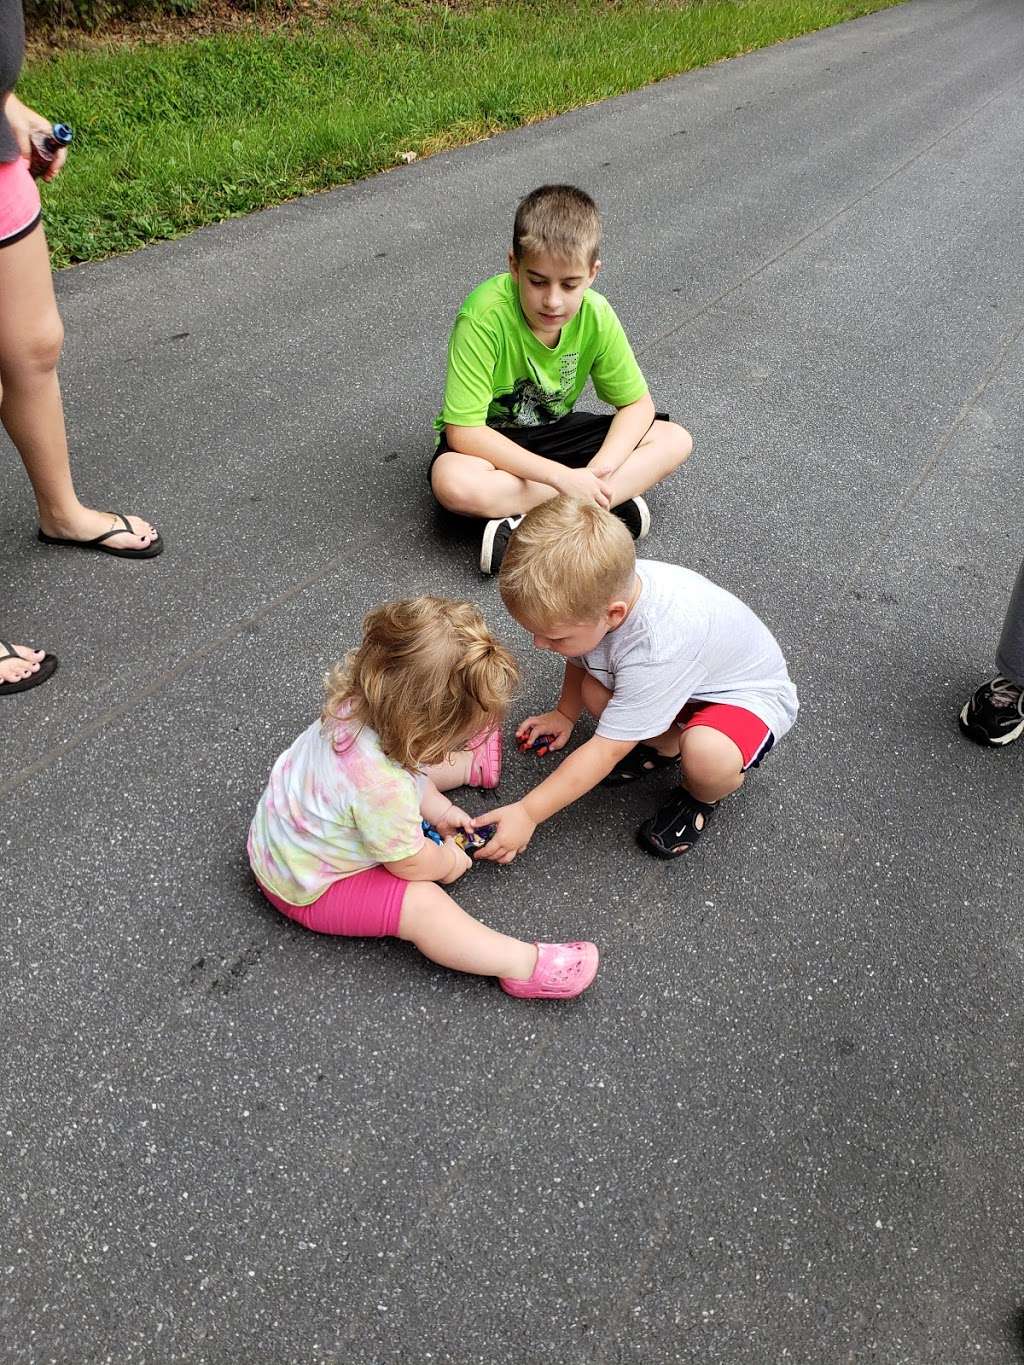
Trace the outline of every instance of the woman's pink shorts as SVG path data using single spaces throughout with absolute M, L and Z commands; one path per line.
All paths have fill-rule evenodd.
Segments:
M 33 230 L 40 218 L 41 207 L 39 191 L 36 182 L 30 174 L 28 161 L 20 155 L 14 162 L 0 163 L 0 247 L 9 245 L 19 240 Z
M 297 906 L 285 901 L 258 883 L 263 894 L 274 907 L 289 918 L 314 931 L 334 935 L 376 937 L 397 936 L 402 905 L 408 883 L 379 865 L 333 882 L 315 902 L 304 906 Z

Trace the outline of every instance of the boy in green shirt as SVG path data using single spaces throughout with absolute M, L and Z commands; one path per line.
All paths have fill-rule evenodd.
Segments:
M 450 511 L 485 520 L 480 559 L 482 573 L 496 573 L 511 534 L 525 513 L 555 495 L 567 494 L 615 511 L 638 540 L 647 534 L 650 515 L 642 494 L 686 460 L 693 446 L 689 433 L 656 410 L 627 338 L 609 302 L 590 288 L 599 272 L 600 217 L 591 197 L 573 186 L 547 185 L 534 190 L 517 207 L 508 271 L 477 286 L 460 309 L 450 340 L 444 403 L 435 424 L 438 440 L 429 475 L 435 498 Z M 617 409 L 613 416 L 576 412 L 572 410 L 589 377 L 599 398 Z

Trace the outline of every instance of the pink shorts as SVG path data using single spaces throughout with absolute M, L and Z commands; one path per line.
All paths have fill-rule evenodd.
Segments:
M 740 750 L 743 761 L 743 771 L 758 766 L 774 744 L 774 735 L 763 721 L 747 709 L 729 704 L 700 701 L 690 701 L 680 712 L 675 721 L 681 731 L 697 726 L 708 726 L 726 735 Z
M 333 882 L 315 902 L 304 906 L 297 906 L 285 901 L 257 882 L 264 896 L 277 909 L 289 918 L 314 931 L 333 935 L 371 937 L 397 936 L 402 905 L 408 883 L 379 865 Z
M 14 162 L 0 164 L 0 247 L 9 245 L 19 240 L 33 230 L 40 218 L 41 206 L 38 187 L 29 170 L 29 164 L 26 158 L 19 156 Z

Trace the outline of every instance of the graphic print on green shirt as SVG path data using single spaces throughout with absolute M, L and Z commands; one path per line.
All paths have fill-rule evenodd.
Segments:
M 533 426 L 555 421 L 570 412 L 579 359 L 579 353 L 574 351 L 560 357 L 558 388 L 548 390 L 543 384 L 544 375 L 535 370 L 529 357 L 526 362 L 532 366 L 533 378 L 517 378 L 510 393 L 495 395 L 488 409 L 488 424 L 506 426 Z M 491 410 L 498 412 L 497 420 L 491 421 Z
M 579 311 L 563 329 L 554 348 L 544 345 L 528 327 L 521 310 L 516 283 L 508 272 L 489 278 L 468 296 L 457 316 L 449 345 L 444 403 L 434 425 L 439 436 L 445 425 L 530 427 L 553 422 L 571 412 L 589 377 L 600 400 L 619 409 L 645 396 L 648 388 L 614 310 L 604 297 L 589 288 L 584 294 Z

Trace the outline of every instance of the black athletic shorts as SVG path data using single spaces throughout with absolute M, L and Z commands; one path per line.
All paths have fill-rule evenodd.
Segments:
M 584 468 L 600 449 L 615 414 L 597 414 L 573 411 L 553 422 L 525 427 L 518 426 L 493 428 L 530 452 L 572 468 Z M 434 462 L 450 448 L 442 431 L 438 446 L 433 455 L 427 473 L 429 483 Z M 668 413 L 656 412 L 654 420 L 670 420 Z

